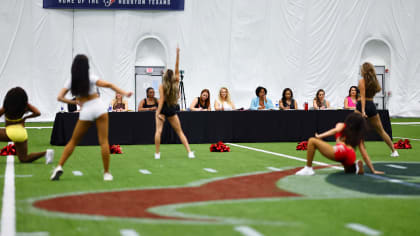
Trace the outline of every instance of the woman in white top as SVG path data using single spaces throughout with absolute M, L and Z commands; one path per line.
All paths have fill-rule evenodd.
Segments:
M 231 100 L 229 92 L 227 88 L 226 87 L 222 87 L 219 91 L 219 94 L 218 99 L 215 100 L 215 104 L 214 106 L 216 111 L 230 111 L 235 109 L 235 106 Z
M 74 60 L 71 69 L 71 80 L 67 81 L 64 87 L 60 92 L 58 96 L 58 100 L 69 104 L 80 104 L 81 108 L 79 115 L 79 119 L 77 122 L 70 140 L 65 147 L 58 165 L 54 170 L 50 180 L 58 180 L 63 173 L 63 169 L 62 167 L 74 150 L 76 145 L 81 141 L 83 137 L 94 122 L 96 123 L 99 144 L 100 144 L 104 169 L 104 180 L 109 181 L 113 180 L 113 176 L 109 172 L 110 153 L 108 139 L 108 118 L 107 105 L 101 101 L 97 92 L 97 87 L 101 87 L 110 88 L 116 92 L 128 97 L 132 96 L 132 92 L 126 92 L 117 87 L 113 84 L 106 81 L 102 80 L 95 76 L 89 75 L 89 64 L 87 56 L 83 55 L 77 55 Z M 76 98 L 76 100 L 71 100 L 64 97 L 70 91 Z

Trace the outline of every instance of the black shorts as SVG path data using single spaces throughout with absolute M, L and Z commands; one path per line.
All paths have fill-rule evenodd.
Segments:
M 177 114 L 177 111 L 179 111 L 179 106 L 177 105 L 167 106 L 169 105 L 165 102 L 163 105 L 161 112 L 161 114 L 162 114 L 167 117 L 171 117 Z
M 376 106 L 373 101 L 370 101 L 366 100 L 365 107 L 365 112 L 366 114 L 369 118 L 374 116 L 378 114 L 377 109 L 376 111 Z M 357 110 L 361 112 L 362 112 L 361 103 L 361 101 L 358 101 L 356 107 Z

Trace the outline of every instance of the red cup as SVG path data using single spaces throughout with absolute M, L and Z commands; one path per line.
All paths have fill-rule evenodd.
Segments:
M 305 102 L 304 105 L 304 110 L 307 111 L 308 111 L 308 102 Z

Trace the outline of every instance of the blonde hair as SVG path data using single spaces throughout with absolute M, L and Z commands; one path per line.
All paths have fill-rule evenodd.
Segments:
M 374 67 L 371 63 L 367 62 L 366 62 L 362 65 L 361 70 L 361 74 L 364 79 L 365 83 L 365 96 L 369 98 L 374 97 L 377 92 L 381 91 L 381 88 L 378 81 L 376 76 L 376 72 Z
M 225 87 L 221 87 L 219 91 L 219 97 L 218 97 L 220 102 L 222 102 L 225 100 L 221 97 L 221 93 L 223 89 L 226 90 L 227 95 L 226 96 L 226 102 L 230 105 L 232 106 L 232 102 L 230 96 L 229 90 Z
M 168 69 L 163 76 L 162 81 L 163 88 L 164 92 L 165 100 L 168 105 L 173 105 L 177 104 L 179 90 L 174 73 L 171 69 Z

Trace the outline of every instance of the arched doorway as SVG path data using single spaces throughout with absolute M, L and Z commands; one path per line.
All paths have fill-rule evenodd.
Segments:
M 375 67 L 377 78 L 382 88 L 382 92 L 375 94 L 374 101 L 378 109 L 387 109 L 387 99 L 388 83 L 390 76 L 389 72 L 391 67 L 391 48 L 389 45 L 389 43 L 381 39 L 372 38 L 365 41 L 364 46 L 362 51 L 360 64 L 363 64 L 364 62 L 368 62 L 372 63 Z
M 154 88 L 156 97 L 159 97 L 158 87 L 161 82 L 161 78 L 162 72 L 166 67 L 168 59 L 168 56 L 166 48 L 163 42 L 158 37 L 152 36 L 147 36 L 140 39 L 136 49 L 135 74 L 135 94 L 136 112 L 138 107 L 139 102 L 146 97 L 146 89 L 150 87 Z

